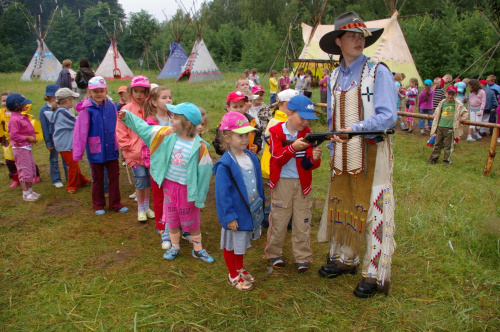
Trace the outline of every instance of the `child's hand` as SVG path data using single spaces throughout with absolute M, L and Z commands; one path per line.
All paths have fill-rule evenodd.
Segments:
M 313 157 L 313 160 L 316 161 L 319 159 L 320 159 L 322 152 L 322 147 L 319 145 L 314 148 L 313 149 L 312 153 Z
M 310 143 L 304 140 L 306 139 L 303 138 L 298 138 L 292 145 L 292 147 L 297 151 L 301 151 L 307 149 L 310 145 Z
M 28 141 L 32 143 L 36 143 L 37 141 L 35 137 L 31 136 L 26 136 L 26 141 Z
M 55 148 L 51 147 L 47 147 L 48 150 L 53 150 Z
M 256 154 L 258 149 L 258 146 L 254 144 L 252 144 L 249 148 L 249 149 L 252 153 Z
M 119 111 L 117 115 L 118 119 L 123 120 L 125 118 L 126 114 L 126 112 L 124 111 Z
M 232 221 L 228 223 L 227 224 L 228 228 L 233 231 L 236 232 L 238 227 L 238 225 L 237 220 L 233 220 L 235 221 Z

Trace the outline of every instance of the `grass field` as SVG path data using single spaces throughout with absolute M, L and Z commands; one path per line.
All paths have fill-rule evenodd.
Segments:
M 313 191 L 314 204 L 311 242 L 315 258 L 308 273 L 298 276 L 292 263 L 270 273 L 267 262 L 263 258 L 264 238 L 254 242 L 244 259 L 247 269 L 258 278 L 253 291 L 245 293 L 237 291 L 226 283 L 227 272 L 219 246 L 220 226 L 216 218 L 213 185 L 209 193 L 207 206 L 202 212 L 203 244 L 216 260 L 211 266 L 191 257 L 191 245 L 183 240 L 180 256 L 172 263 L 163 259 L 159 236 L 155 234 L 153 222 L 138 224 L 134 201 L 127 197 L 133 190 L 124 167 L 120 173 L 122 200 L 132 210 L 127 214 L 109 213 L 100 217 L 92 212 L 90 187 L 82 188 L 74 195 L 50 185 L 48 153 L 42 141 L 34 149 L 35 160 L 42 172 L 42 181 L 34 187 L 43 196 L 35 203 L 22 202 L 20 188 L 10 189 L 6 166 L 0 167 L 0 331 L 127 331 L 265 331 L 319 330 L 346 331 L 500 331 L 500 159 L 495 162 L 490 178 L 482 176 L 489 142 L 460 142 L 453 153 L 453 166 L 427 165 L 427 159 L 431 151 L 424 137 L 398 132 L 394 137 L 395 168 L 394 189 L 396 200 L 396 240 L 398 244 L 393 260 L 391 295 L 364 300 L 354 297 L 352 293 L 361 276 L 344 276 L 331 280 L 321 279 L 316 272 L 324 262 L 328 245 L 315 241 L 329 176 L 326 162 L 314 175 Z M 211 128 L 215 128 L 222 116 L 226 94 L 233 89 L 236 73 L 226 73 L 223 81 L 200 84 L 175 83 L 152 80 L 172 88 L 175 103 L 190 101 L 207 109 Z M 38 118 L 38 109 L 42 106 L 45 82 L 19 82 L 21 73 L 1 74 L 0 89 L 20 92 L 34 101 L 32 113 Z M 129 82 L 109 82 L 111 96 L 116 99 L 118 86 Z M 290 263 L 291 251 L 288 237 L 284 253 L 285 260 Z M 327 129 L 322 120 L 312 126 L 315 131 Z M 203 137 L 210 143 L 214 135 L 212 130 Z M 83 174 L 90 175 L 86 163 L 81 162 Z M 312 99 L 319 100 L 319 92 L 314 90 Z

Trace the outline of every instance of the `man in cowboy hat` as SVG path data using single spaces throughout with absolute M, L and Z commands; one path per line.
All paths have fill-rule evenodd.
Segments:
M 343 274 L 355 274 L 360 266 L 363 278 L 354 291 L 357 297 L 365 298 L 373 296 L 379 289 L 388 294 L 391 262 L 391 257 L 395 247 L 393 236 L 394 224 L 394 199 L 392 187 L 392 177 L 393 157 L 390 137 L 384 136 L 356 136 L 349 140 L 343 140 L 336 136 L 329 145 L 331 152 L 330 166 L 332 170 L 330 187 L 326 202 L 318 237 L 319 242 L 330 241 L 330 247 L 327 262 L 319 271 L 320 275 L 329 278 L 335 278 Z M 386 66 L 362 54 L 364 49 L 372 44 L 384 33 L 382 28 L 375 29 L 367 28 L 363 20 L 354 12 L 348 12 L 338 17 L 335 22 L 335 30 L 324 35 L 320 41 L 320 46 L 326 53 L 340 55 L 340 65 L 330 76 L 328 83 L 327 114 L 329 129 L 336 131 L 367 131 L 382 130 L 395 127 L 397 116 L 397 93 L 392 73 Z M 362 262 L 361 260 L 363 237 L 366 242 L 366 248 Z

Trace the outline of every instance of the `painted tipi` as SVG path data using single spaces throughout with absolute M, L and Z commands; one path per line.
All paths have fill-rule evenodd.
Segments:
M 173 19 L 169 21 L 171 31 L 174 37 L 174 41 L 170 44 L 169 49 L 169 57 L 165 63 L 160 73 L 157 78 L 158 79 L 178 78 L 182 71 L 184 65 L 188 59 L 188 57 L 182 45 L 181 40 L 184 33 L 186 29 L 190 23 L 190 21 L 184 24 L 179 24 L 181 19 L 182 13 L 183 12 L 179 11 L 175 20 Z
M 31 60 L 29 64 L 21 77 L 21 81 L 28 81 L 34 78 L 38 78 L 43 81 L 56 81 L 60 72 L 62 69 L 62 65 L 48 48 L 44 41 L 45 40 L 37 40 L 38 47 Z
M 197 39 L 193 47 L 189 57 L 182 68 L 181 73 L 176 80 L 187 78 L 189 83 L 208 81 L 212 81 L 222 79 L 222 75 L 210 54 L 203 40 L 202 35 L 203 17 L 201 9 L 193 17 L 192 22 L 192 26 L 196 33 Z
M 33 18 L 20 7 L 18 7 L 27 20 L 28 26 L 31 28 L 37 39 L 37 48 L 29 64 L 21 77 L 21 81 L 28 81 L 33 78 L 37 78 L 44 81 L 56 81 L 60 72 L 62 69 L 62 65 L 48 48 L 45 42 L 45 40 L 52 26 L 54 17 L 58 7 L 55 9 L 44 33 L 42 33 L 41 23 L 37 24 L 36 17 Z

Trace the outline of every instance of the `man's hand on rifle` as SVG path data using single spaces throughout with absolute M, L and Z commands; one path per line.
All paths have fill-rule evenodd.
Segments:
M 310 143 L 304 140 L 306 139 L 303 138 L 299 138 L 293 142 L 292 147 L 297 151 L 302 151 L 306 149 L 310 146 Z
M 341 139 L 338 135 L 334 135 L 334 138 L 331 139 L 331 142 L 334 143 L 347 143 L 348 139 Z M 349 127 L 344 129 L 340 129 L 337 131 L 343 132 L 348 131 L 352 131 L 352 129 L 353 128 Z

